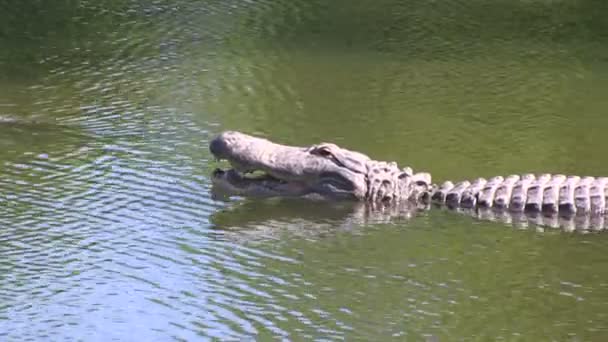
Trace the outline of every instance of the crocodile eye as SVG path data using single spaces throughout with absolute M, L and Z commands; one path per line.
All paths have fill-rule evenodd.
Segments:
M 324 157 L 331 157 L 332 155 L 331 151 L 326 147 L 318 147 L 312 151 L 313 154 L 318 155 Z
M 320 155 L 324 157 L 328 157 L 332 155 L 330 151 L 326 149 L 322 149 L 318 152 L 319 154 Z

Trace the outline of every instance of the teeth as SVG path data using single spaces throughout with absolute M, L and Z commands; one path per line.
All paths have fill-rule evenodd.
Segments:
M 227 170 L 224 170 L 220 168 L 216 168 L 212 173 L 214 177 L 224 176 L 222 175 L 227 174 L 231 177 L 236 176 L 236 177 L 252 181 L 273 181 L 279 184 L 287 184 L 288 182 L 284 180 L 276 178 L 265 172 L 257 172 L 253 169 L 246 169 L 240 170 L 236 168 L 232 168 Z
M 255 173 L 256 171 L 257 170 L 249 169 L 246 169 L 242 170 L 237 171 L 243 175 L 250 175 Z

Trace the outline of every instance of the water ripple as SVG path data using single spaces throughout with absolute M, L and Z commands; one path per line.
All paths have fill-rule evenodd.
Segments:
M 551 31 L 529 31 L 535 40 L 529 43 L 487 29 L 487 6 L 454 1 L 432 4 L 391 2 L 376 6 L 300 1 L 129 1 L 101 2 L 84 0 L 76 8 L 40 9 L 36 4 L 0 6 L 9 26 L 0 24 L 2 76 L 18 65 L 18 77 L 0 79 L 0 339 L 22 341 L 61 340 L 335 339 L 434 338 L 438 335 L 489 338 L 524 331 L 536 336 L 539 325 L 552 328 L 542 337 L 577 333 L 582 338 L 605 332 L 605 260 L 601 239 L 524 234 L 471 227 L 471 219 L 440 212 L 394 223 L 383 217 L 372 218 L 346 207 L 296 203 L 216 201 L 210 194 L 208 140 L 221 129 L 241 129 L 289 142 L 310 143 L 329 137 L 382 159 L 404 158 L 421 166 L 439 163 L 452 178 L 473 174 L 482 162 L 486 172 L 513 164 L 512 150 L 530 156 L 539 167 L 557 151 L 537 142 L 574 123 L 559 107 L 585 91 L 556 97 L 583 80 L 603 77 L 601 70 L 587 69 L 578 54 L 555 42 L 571 23 Z M 525 9 L 518 3 L 511 8 L 523 20 L 545 23 L 539 13 L 554 13 L 542 3 Z M 572 305 L 587 304 L 589 322 L 572 322 Z M 585 139 L 604 137 L 600 121 L 595 129 L 585 129 Z M 22 12 L 40 19 L 40 25 L 23 26 Z M 573 45 L 574 51 L 604 51 L 599 45 Z M 502 131 L 519 133 L 501 145 Z M 491 317 L 480 330 L 479 311 Z M 600 79 L 591 89 L 606 89 Z

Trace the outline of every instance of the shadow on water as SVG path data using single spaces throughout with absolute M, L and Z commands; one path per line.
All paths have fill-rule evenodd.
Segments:
M 258 235 L 263 239 L 266 233 L 268 238 L 274 235 L 292 234 L 296 236 L 320 236 L 326 234 L 336 234 L 345 232 L 356 233 L 361 231 L 374 224 L 405 224 L 417 214 L 416 210 L 408 205 L 392 212 L 371 210 L 368 206 L 362 203 L 342 201 L 335 202 L 300 199 L 250 199 L 228 202 L 226 206 L 211 215 L 210 220 L 214 228 L 239 233 L 248 231 Z

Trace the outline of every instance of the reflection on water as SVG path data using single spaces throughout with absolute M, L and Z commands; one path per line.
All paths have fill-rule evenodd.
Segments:
M 232 200 L 226 203 L 212 198 L 208 175 L 214 167 L 206 142 L 221 130 L 234 128 L 298 146 L 329 140 L 378 158 L 431 171 L 436 180 L 538 171 L 606 175 L 608 158 L 600 149 L 608 124 L 606 115 L 608 78 L 606 2 L 593 0 L 576 2 L 530 1 L 498 4 L 452 0 L 439 3 L 384 0 L 378 3 L 301 1 L 118 1 L 0 4 L 0 187 L 0 337 L 4 340 L 130 340 L 278 338 L 375 339 L 379 338 L 512 339 L 516 337 L 593 340 L 606 336 L 606 234 L 564 234 L 557 230 L 538 231 L 505 229 L 505 225 L 438 210 L 398 218 L 372 217 L 345 204 Z

